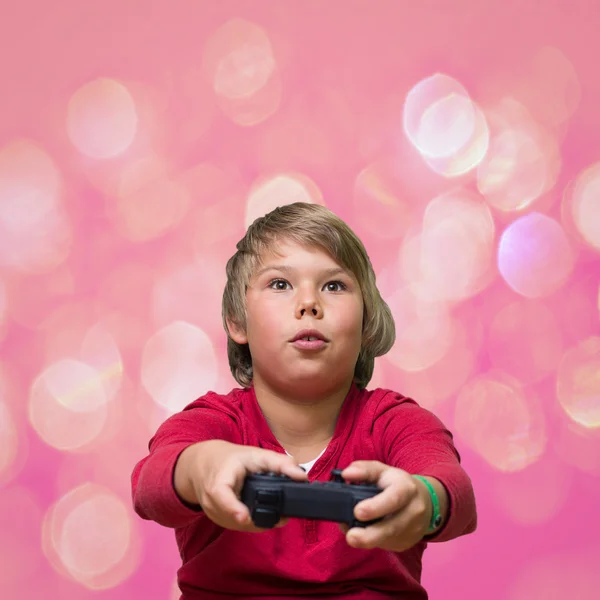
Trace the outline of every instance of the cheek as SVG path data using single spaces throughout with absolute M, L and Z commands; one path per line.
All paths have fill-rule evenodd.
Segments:
M 353 304 L 348 306 L 346 310 L 341 313 L 339 322 L 340 328 L 346 332 L 349 337 L 360 340 L 362 337 L 362 325 L 363 319 L 362 304 Z
M 279 319 L 278 314 L 267 305 L 264 305 L 261 310 L 248 311 L 247 324 L 248 337 L 250 342 L 260 338 L 263 345 L 268 343 L 274 336 L 274 335 L 280 328 L 278 321 Z

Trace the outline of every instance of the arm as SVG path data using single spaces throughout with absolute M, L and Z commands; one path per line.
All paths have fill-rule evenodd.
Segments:
M 189 485 L 189 480 L 186 475 L 186 467 L 192 456 L 194 447 L 199 447 L 198 442 L 210 440 L 223 440 L 237 443 L 241 441 L 237 423 L 227 414 L 211 407 L 199 405 L 170 417 L 161 425 L 149 444 L 149 454 L 136 465 L 132 474 L 132 498 L 135 511 L 141 517 L 148 520 L 153 520 L 166 527 L 183 527 L 204 516 L 196 502 L 195 495 Z
M 195 510 L 200 511 L 199 501 L 193 485 L 191 475 L 192 469 L 192 465 L 197 458 L 198 452 L 201 452 L 207 442 L 200 442 L 186 447 L 180 454 L 176 462 L 173 474 L 173 485 L 176 493 L 183 502 Z
M 446 541 L 472 532 L 476 529 L 477 519 L 475 499 L 472 485 L 470 479 L 460 464 L 460 457 L 453 443 L 452 435 L 432 413 L 420 407 L 411 400 L 405 399 L 398 395 L 388 394 L 382 401 L 378 417 L 375 419 L 372 430 L 372 440 L 384 463 L 404 470 L 411 474 L 426 476 L 437 492 L 444 521 L 439 529 L 426 537 L 426 541 Z M 425 492 L 425 485 L 419 482 Z

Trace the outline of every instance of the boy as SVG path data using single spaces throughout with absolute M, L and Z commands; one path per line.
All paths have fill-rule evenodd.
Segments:
M 365 390 L 374 370 L 374 357 L 386 354 L 396 340 L 392 314 L 377 290 L 373 269 L 362 243 L 343 221 L 323 206 L 297 203 L 281 207 L 253 222 L 227 265 L 227 282 L 223 299 L 223 323 L 228 336 L 228 357 L 233 376 L 241 386 L 225 396 L 210 392 L 164 422 L 150 442 L 150 454 L 136 465 L 132 477 L 134 509 L 142 517 L 174 529 L 183 564 L 177 575 L 183 600 L 232 598 L 300 598 L 307 597 L 427 599 L 427 593 L 420 584 L 422 554 L 428 541 L 445 541 L 476 530 L 476 508 L 471 482 L 463 470 L 450 434 L 436 417 L 409 399 L 387 389 Z M 246 475 L 270 470 L 300 481 L 327 481 L 334 468 L 340 468 L 345 482 L 373 482 L 384 491 L 355 505 L 355 516 L 362 521 L 386 517 L 370 527 L 349 529 L 334 522 L 283 518 L 273 530 L 256 529 L 239 495 Z

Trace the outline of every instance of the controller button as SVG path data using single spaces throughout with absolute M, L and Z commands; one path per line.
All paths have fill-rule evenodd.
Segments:
M 256 501 L 262 505 L 274 506 L 278 505 L 280 497 L 279 492 L 272 490 L 257 490 L 256 495 Z
M 279 513 L 273 509 L 263 508 L 256 508 L 253 512 L 252 517 L 253 521 L 257 527 L 267 528 L 271 528 L 275 526 L 279 520 Z
M 333 469 L 331 472 L 331 479 L 330 481 L 338 483 L 344 483 L 344 480 L 342 476 L 342 469 Z

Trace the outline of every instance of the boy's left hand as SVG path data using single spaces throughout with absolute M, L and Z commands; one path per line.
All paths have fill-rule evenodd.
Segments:
M 428 530 L 432 509 L 430 497 L 424 484 L 405 471 L 389 466 L 377 461 L 355 461 L 342 471 L 342 476 L 345 480 L 357 483 L 364 482 L 377 484 L 383 491 L 375 497 L 359 502 L 355 507 L 355 517 L 362 521 L 385 517 L 383 521 L 364 528 L 358 527 L 350 528 L 344 524 L 340 524 L 340 528 L 346 533 L 346 541 L 351 547 L 368 549 L 379 548 L 396 552 L 401 552 L 410 548 L 420 541 Z

